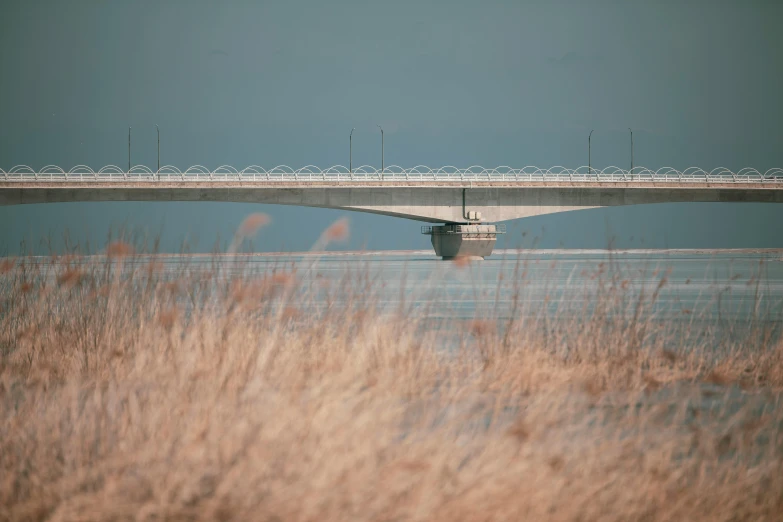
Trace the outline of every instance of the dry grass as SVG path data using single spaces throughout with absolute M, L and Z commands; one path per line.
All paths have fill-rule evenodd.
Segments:
M 0 520 L 390 520 L 645 520 L 779 520 L 783 509 L 783 414 L 779 392 L 783 383 L 783 345 L 761 330 L 749 334 L 746 343 L 713 349 L 709 342 L 676 348 L 649 310 L 654 291 L 633 304 L 623 297 L 624 283 L 605 272 L 606 285 L 583 317 L 553 321 L 517 314 L 509 321 L 483 317 L 464 323 L 453 321 L 434 329 L 408 312 L 379 313 L 373 304 L 371 283 L 354 274 L 327 290 L 341 302 L 315 317 L 302 307 L 312 295 L 297 273 L 281 267 L 272 274 L 224 276 L 220 266 L 165 275 L 158 260 L 142 256 L 129 247 L 114 247 L 113 256 L 39 262 L 33 258 L 3 261 L 0 290 Z M 524 306 L 524 271 L 518 275 L 520 308 Z M 443 349 L 444 335 L 456 340 L 453 350 Z M 631 321 L 612 313 L 631 309 Z M 333 237 L 345 236 L 341 224 Z

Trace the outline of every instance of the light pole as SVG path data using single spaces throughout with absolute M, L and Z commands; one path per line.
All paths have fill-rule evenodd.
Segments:
M 154 125 L 156 126 L 157 134 L 157 171 L 158 180 L 160 180 L 159 169 L 160 171 L 160 134 L 158 125 Z
M 131 127 L 129 127 L 128 140 L 128 173 L 130 172 L 131 168 Z
M 353 127 L 349 136 L 349 174 L 352 174 L 352 134 L 355 129 Z
M 383 179 L 384 167 L 384 133 L 382 127 L 379 125 L 377 125 L 381 131 L 382 141 L 382 170 L 381 175 Z
M 590 176 L 591 172 L 591 138 L 592 132 L 595 130 L 591 130 L 588 137 L 588 173 Z
M 629 128 L 631 143 L 631 176 L 633 176 L 634 161 L 633 140 L 633 133 L 631 128 Z

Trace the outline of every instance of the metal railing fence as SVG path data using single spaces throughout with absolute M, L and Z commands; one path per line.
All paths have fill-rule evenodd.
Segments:
M 614 183 L 623 182 L 646 183 L 778 183 L 783 185 L 783 168 L 775 168 L 764 171 L 748 168 L 737 171 L 721 168 L 706 170 L 694 167 L 683 170 L 664 168 L 655 170 L 637 167 L 630 171 L 614 167 L 600 169 L 553 167 L 549 168 L 529 167 L 518 169 L 507 167 L 486 168 L 475 166 L 463 169 L 449 166 L 435 169 L 423 166 L 404 168 L 397 166 L 386 167 L 382 170 L 367 165 L 351 170 L 339 165 L 324 169 L 313 166 L 307 166 L 296 170 L 286 166 L 278 166 L 268 170 L 254 165 L 241 170 L 225 165 L 212 170 L 199 165 L 183 170 L 173 166 L 164 166 L 158 172 L 145 166 L 137 166 L 127 171 L 112 165 L 96 170 L 82 164 L 67 170 L 51 165 L 37 170 L 27 166 L 17 166 L 7 171 L 0 169 L 0 182 L 115 182 L 120 183 L 137 182 L 142 183 L 213 182 L 281 182 L 286 183 L 309 182 L 350 182 L 373 183 L 396 182 L 547 182 Z

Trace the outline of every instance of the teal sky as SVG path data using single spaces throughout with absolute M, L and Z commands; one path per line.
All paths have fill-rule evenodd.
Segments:
M 634 129 L 635 164 L 648 167 L 757 168 L 783 167 L 783 5 L 782 1 L 470 2 L 451 1 L 275 2 L 4 0 L 0 5 L 0 167 L 127 164 L 127 126 L 133 127 L 133 163 L 156 165 L 155 123 L 161 127 L 163 164 L 188 166 L 348 164 L 348 134 L 354 126 L 354 164 L 380 164 L 380 137 L 376 124 L 385 127 L 387 165 L 579 166 L 587 163 L 587 134 L 593 129 L 593 166 L 630 166 L 629 126 Z M 345 213 L 330 210 L 218 203 L 96 203 L 39 205 L 0 208 L 0 253 L 18 251 L 22 240 L 33 246 L 49 234 L 59 245 L 66 229 L 74 239 L 100 244 L 110 228 L 123 225 L 142 234 L 163 234 L 163 249 L 176 250 L 184 240 L 208 250 L 218 237 L 228 238 L 245 215 L 262 210 L 274 220 L 255 243 L 258 250 L 307 250 L 325 225 Z M 617 247 L 783 247 L 783 206 L 756 204 L 683 204 L 588 210 L 520 220 L 511 225 L 504 246 L 526 245 L 537 234 L 543 247 L 601 248 L 612 238 Z M 429 247 L 416 222 L 350 212 L 353 234 L 344 248 L 401 249 Z

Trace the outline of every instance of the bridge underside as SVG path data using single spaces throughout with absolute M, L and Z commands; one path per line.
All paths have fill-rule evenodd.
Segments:
M 532 216 L 598 207 L 675 202 L 760 202 L 783 203 L 783 190 L 763 184 L 672 184 L 595 183 L 549 184 L 486 184 L 482 186 L 437 186 L 407 185 L 342 186 L 333 184 L 288 186 L 258 183 L 157 183 L 150 185 L 143 183 L 70 183 L 39 183 L 0 183 L 0 205 L 8 205 L 65 202 L 116 201 L 216 201 L 292 205 L 362 211 L 428 222 L 445 224 L 492 223 Z
M 433 223 L 468 223 L 467 213 L 471 211 L 481 212 L 481 222 L 497 222 L 526 217 L 596 207 L 674 202 L 783 202 L 783 190 L 766 185 L 665 187 L 655 186 L 608 186 L 593 184 L 585 186 L 490 186 L 468 187 L 438 186 L 381 186 L 347 187 L 334 185 L 295 187 L 213 184 L 200 183 L 189 186 L 181 184 L 169 186 L 137 184 L 121 185 L 117 183 L 87 186 L 83 183 L 66 185 L 61 183 L 37 184 L 0 183 L 0 205 L 101 201 L 217 201 L 292 205 L 364 211 Z

